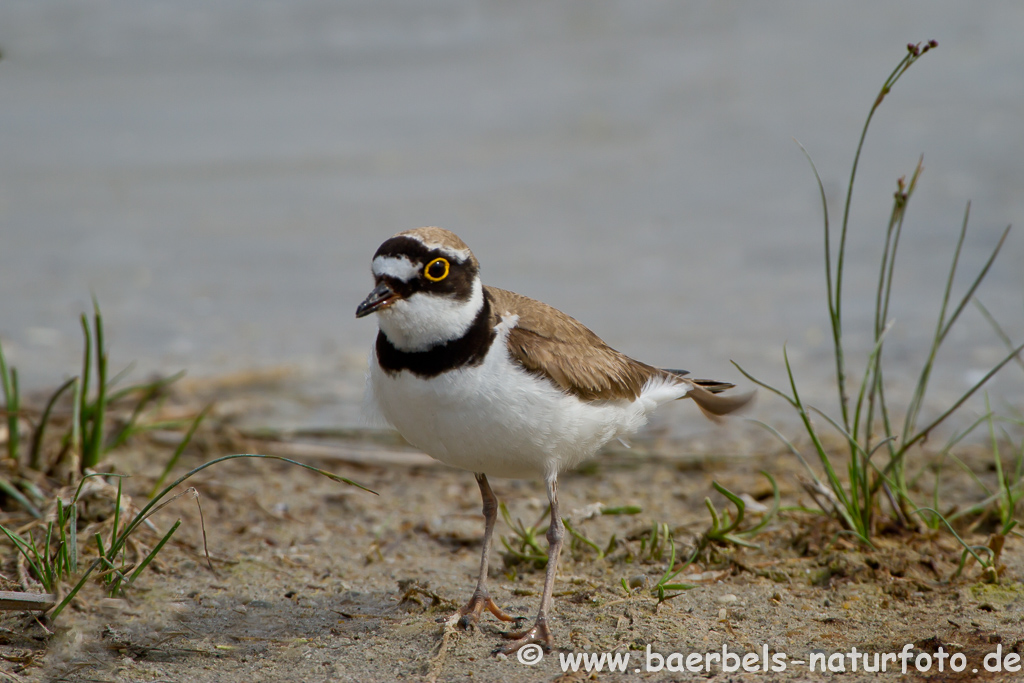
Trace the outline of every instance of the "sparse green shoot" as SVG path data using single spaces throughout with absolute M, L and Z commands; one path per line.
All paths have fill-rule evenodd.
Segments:
M 958 534 L 950 522 L 934 508 L 920 508 L 914 511 L 919 514 L 925 512 L 940 520 L 963 548 L 959 565 L 952 578 L 956 578 L 961 575 L 967 563 L 969 558 L 973 558 L 982 569 L 984 580 L 989 583 L 999 583 L 999 573 L 997 567 L 999 553 L 1002 547 L 1002 537 L 996 541 L 998 550 L 986 545 L 970 545 Z M 985 555 L 984 560 L 979 553 Z
M 678 596 L 684 591 L 692 589 L 696 585 L 683 583 L 671 583 L 675 578 L 690 565 L 697 556 L 696 552 L 682 565 L 677 569 L 675 569 L 676 547 L 674 540 L 670 533 L 668 540 L 670 556 L 667 568 L 653 589 L 659 604 Z
M 511 557 L 521 561 L 533 563 L 539 568 L 546 566 L 548 555 L 546 548 L 542 547 L 538 539 L 545 534 L 548 526 L 542 526 L 550 513 L 550 506 L 542 513 L 534 524 L 527 526 L 518 518 L 513 522 L 510 514 L 504 502 L 499 502 L 499 510 L 502 518 L 513 534 L 515 540 L 511 541 L 502 535 L 501 540 L 507 552 Z
M 711 516 L 711 525 L 698 537 L 696 545 L 684 562 L 676 566 L 677 550 L 673 534 L 668 525 L 656 523 L 652 525 L 651 532 L 641 539 L 641 555 L 659 562 L 665 549 L 669 554 L 668 567 L 652 590 L 659 603 L 677 596 L 679 592 L 693 588 L 691 584 L 673 583 L 674 579 L 691 565 L 712 545 L 734 545 L 751 548 L 759 547 L 749 540 L 762 532 L 775 517 L 779 509 L 780 495 L 775 479 L 767 472 L 761 471 L 771 484 L 773 495 L 773 502 L 755 525 L 745 529 L 740 527 L 746 515 L 747 502 L 717 482 L 712 482 L 714 488 L 736 507 L 735 516 L 726 509 L 719 513 L 710 498 L 705 498 L 705 504 Z M 622 582 L 625 589 L 629 591 L 628 583 L 624 578 Z

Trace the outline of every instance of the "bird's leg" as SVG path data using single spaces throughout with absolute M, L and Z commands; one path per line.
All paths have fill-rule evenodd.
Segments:
M 485 608 L 501 621 L 515 621 L 515 617 L 510 616 L 499 608 L 490 596 L 486 587 L 488 567 L 489 552 L 498 509 L 498 500 L 490 487 L 486 477 L 483 473 L 476 473 L 476 478 L 481 494 L 483 503 L 482 509 L 485 520 L 485 529 L 478 581 L 476 588 L 469 602 L 459 610 L 460 619 L 458 624 L 464 628 L 474 626 Z
M 560 516 L 557 495 L 557 477 L 553 475 L 547 479 L 547 490 L 551 511 L 551 521 L 547 534 L 549 549 L 545 580 L 539 611 L 534 626 L 523 632 L 509 633 L 505 635 L 514 641 L 496 651 L 506 654 L 510 654 L 531 643 L 537 643 L 550 650 L 552 638 L 547 622 L 556 574 L 558 561 L 563 543 L 564 533 L 564 525 Z

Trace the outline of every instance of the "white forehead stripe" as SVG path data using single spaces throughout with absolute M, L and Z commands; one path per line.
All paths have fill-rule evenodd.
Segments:
M 400 280 L 404 282 L 409 282 L 419 276 L 419 267 L 415 265 L 405 256 L 377 256 L 372 263 L 372 272 L 375 277 L 380 277 L 385 276 Z
M 427 242 L 419 236 L 414 234 L 409 234 L 404 235 L 419 242 L 429 249 L 440 251 L 452 257 L 452 260 L 462 261 L 463 262 L 468 260 L 471 254 L 470 249 L 457 249 L 450 246 L 432 242 Z

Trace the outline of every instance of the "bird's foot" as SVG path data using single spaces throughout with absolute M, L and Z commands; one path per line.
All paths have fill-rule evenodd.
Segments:
M 534 626 L 525 631 L 505 633 L 504 637 L 513 641 L 496 649 L 495 654 L 499 653 L 509 655 L 516 652 L 526 645 L 533 644 L 537 644 L 543 647 L 548 652 L 552 646 L 552 636 L 545 619 L 538 619 Z
M 474 627 L 485 608 L 491 613 L 499 620 L 507 622 L 515 621 L 518 619 L 510 615 L 501 610 L 487 593 L 477 591 L 471 598 L 466 605 L 459 609 L 458 614 L 460 615 L 459 626 L 466 629 Z

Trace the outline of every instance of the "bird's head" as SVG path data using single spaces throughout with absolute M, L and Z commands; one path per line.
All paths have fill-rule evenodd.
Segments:
M 379 327 L 395 347 L 404 351 L 420 351 L 462 336 L 474 321 L 484 304 L 483 289 L 479 277 L 479 264 L 466 244 L 452 232 L 436 227 L 426 227 L 399 233 L 381 244 L 374 256 L 371 267 L 376 286 L 355 310 L 357 319 L 377 312 Z

